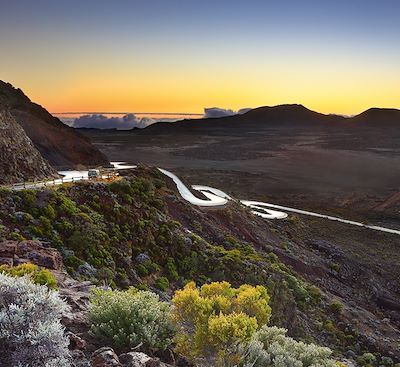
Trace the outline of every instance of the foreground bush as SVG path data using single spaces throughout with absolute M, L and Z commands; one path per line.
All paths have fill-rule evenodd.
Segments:
M 145 348 L 150 349 L 164 349 L 171 343 L 173 335 L 173 328 L 170 319 L 169 304 L 159 301 L 159 297 L 154 293 L 147 291 L 139 291 L 135 289 L 130 289 L 126 291 L 109 291 L 97 290 L 92 294 L 89 312 L 91 324 L 91 332 L 95 337 L 104 342 L 119 350 L 130 349 L 142 343 Z
M 331 351 L 329 348 L 321 347 L 314 344 L 308 344 L 298 341 L 286 336 L 286 330 L 281 328 L 264 326 L 260 330 L 256 332 L 250 342 L 239 346 L 239 352 L 242 357 L 239 366 L 244 367 L 337 367 L 336 362 L 330 359 Z
M 1 273 L 15 277 L 21 277 L 26 275 L 30 277 L 35 284 L 45 285 L 51 289 L 57 289 L 57 282 L 53 274 L 49 270 L 41 268 L 34 264 L 29 263 L 25 263 L 12 267 L 5 265 L 0 265 L 0 273 Z
M 65 302 L 59 298 L 58 294 L 44 286 L 33 284 L 28 277 L 12 277 L 0 273 L 0 354 L 1 366 L 27 366 L 62 367 L 70 366 L 68 350 L 69 341 L 64 335 L 64 329 L 60 322 L 61 316 L 68 308 Z
M 177 350 L 198 365 L 208 365 L 219 366 L 232 365 L 238 357 L 231 353 L 231 348 L 239 342 L 248 341 L 259 327 L 268 322 L 272 311 L 268 303 L 269 297 L 265 287 L 244 285 L 236 289 L 227 282 L 217 282 L 203 285 L 200 289 L 196 287 L 195 283 L 191 282 L 175 293 L 173 300 L 174 307 L 173 318 L 178 328 L 176 340 Z

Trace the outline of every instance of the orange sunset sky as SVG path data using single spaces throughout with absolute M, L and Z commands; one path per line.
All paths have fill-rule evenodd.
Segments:
M 247 2 L 232 1 L 204 2 L 156 1 L 145 2 L 117 1 L 80 2 L 74 1 L 17 1 L 11 3 L 0 12 L 1 79 L 23 89 L 26 94 L 52 112 L 80 111 L 201 113 L 204 107 L 240 108 L 289 103 L 300 103 L 319 112 L 331 113 L 356 114 L 372 106 L 400 108 L 400 49 L 397 45 L 400 34 L 400 23 L 397 18 L 400 3 L 392 1 L 338 1 L 332 2 L 287 0 L 280 2 L 259 1 Z

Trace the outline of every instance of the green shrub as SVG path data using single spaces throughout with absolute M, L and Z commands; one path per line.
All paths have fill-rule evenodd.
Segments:
M 148 260 L 143 264 L 146 268 L 147 269 L 149 274 L 155 273 L 160 271 L 160 267 L 159 265 L 155 263 L 150 260 Z
M 92 294 L 90 300 L 89 317 L 91 324 L 91 332 L 93 336 L 119 350 L 128 350 L 142 343 L 146 349 L 164 349 L 170 344 L 173 337 L 173 328 L 169 318 L 170 310 L 167 303 L 159 301 L 159 297 L 155 294 L 148 291 L 139 291 L 132 288 L 125 291 L 106 291 L 97 289 Z
M 363 355 L 357 358 L 357 362 L 362 366 L 366 366 L 373 365 L 376 363 L 376 357 L 371 353 L 364 353 Z
M 57 289 L 57 282 L 53 274 L 49 270 L 41 268 L 34 264 L 29 263 L 25 263 L 12 267 L 5 265 L 0 265 L 0 273 L 1 273 L 15 277 L 21 277 L 26 275 L 30 277 L 35 284 L 45 285 L 51 289 Z
M 18 241 L 22 241 L 25 240 L 25 236 L 24 238 L 20 233 L 16 232 L 11 232 L 9 236 L 10 239 Z
M 8 233 L 8 229 L 4 225 L 0 224 L 0 241 L 4 241 L 6 238 Z
M 382 357 L 381 359 L 381 363 L 385 366 L 393 366 L 394 362 L 393 362 L 392 358 L 388 357 Z
M 341 265 L 337 263 L 333 262 L 334 263 L 330 263 L 330 268 L 336 272 L 339 272 L 341 268 Z
M 59 197 L 60 202 L 59 205 L 59 211 L 64 215 L 69 216 L 73 216 L 73 215 L 78 213 L 80 211 L 77 207 L 75 202 L 66 196 L 61 194 Z
M 336 313 L 339 314 L 341 313 L 343 309 L 343 305 L 340 301 L 336 300 L 334 301 L 330 304 L 330 306 L 331 310 Z
M 321 290 L 317 287 L 313 285 L 310 285 L 308 288 L 308 292 L 310 297 L 314 304 L 318 304 L 321 300 L 322 295 Z
M 164 291 L 169 288 L 169 282 L 167 278 L 165 277 L 161 277 L 157 278 L 154 284 L 155 287 L 162 291 Z
M 36 194 L 37 194 L 36 190 L 22 190 L 18 192 L 19 197 L 21 198 L 27 208 L 31 208 L 35 206 L 36 200 Z
M 142 264 L 138 264 L 136 267 L 137 272 L 140 277 L 144 277 L 149 275 L 149 272 L 146 267 Z
M 52 204 L 48 204 L 43 210 L 43 215 L 50 220 L 52 220 L 52 221 L 56 218 L 57 214 L 55 209 L 50 205 Z
M 169 257 L 165 266 L 165 271 L 167 275 L 168 279 L 172 280 L 170 281 L 174 281 L 178 280 L 179 276 L 175 263 L 173 259 L 174 258 Z
M 331 333 L 335 332 L 335 328 L 336 329 L 334 324 L 332 320 L 325 320 L 323 324 L 324 329 L 329 332 Z
M 69 255 L 64 258 L 64 264 L 69 267 L 72 267 L 73 269 L 77 269 L 79 266 L 84 264 L 85 262 L 74 255 Z
M 241 344 L 238 349 L 241 356 L 239 366 L 246 367 L 264 367 L 268 366 L 273 367 L 289 366 L 300 367 L 337 367 L 336 362 L 331 357 L 331 349 L 318 346 L 314 344 L 308 344 L 298 341 L 286 336 L 286 330 L 275 327 L 269 327 L 264 325 L 260 330 L 256 332 L 250 342 Z

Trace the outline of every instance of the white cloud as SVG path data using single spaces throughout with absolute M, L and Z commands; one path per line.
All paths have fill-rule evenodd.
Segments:
M 239 109 L 237 113 L 238 114 L 240 114 L 241 115 L 246 113 L 252 110 L 252 108 L 241 108 L 243 109 Z
M 129 130 L 135 128 L 144 128 L 159 121 L 170 122 L 179 120 L 182 118 L 161 118 L 139 117 L 132 113 L 129 113 L 121 117 L 111 117 L 101 114 L 93 114 L 83 115 L 75 119 L 65 118 L 61 120 L 71 127 L 78 128 L 108 129 L 125 130 Z M 237 111 L 215 107 L 204 109 L 204 118 L 215 118 L 227 116 L 231 116 L 248 112 L 251 108 L 244 108 Z
M 229 109 L 225 109 L 216 107 L 211 107 L 213 108 L 204 108 L 204 118 L 215 118 L 229 116 L 235 115 L 235 113 L 233 110 Z
M 158 121 L 147 117 L 139 118 L 133 114 L 127 114 L 121 117 L 108 117 L 104 115 L 98 114 L 91 115 L 84 115 L 79 117 L 75 119 L 72 125 L 75 128 L 87 128 L 106 129 L 129 130 L 136 127 L 139 128 L 143 128 Z
M 243 114 L 251 110 L 251 108 L 243 108 L 237 111 L 235 111 L 231 109 L 226 109 L 215 107 L 211 107 L 213 108 L 204 108 L 204 118 L 215 118 L 222 117 L 231 116 L 239 114 Z

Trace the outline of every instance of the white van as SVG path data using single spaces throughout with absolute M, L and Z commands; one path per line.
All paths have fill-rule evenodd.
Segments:
M 95 178 L 100 177 L 100 171 L 97 169 L 89 169 L 88 172 L 88 178 Z

